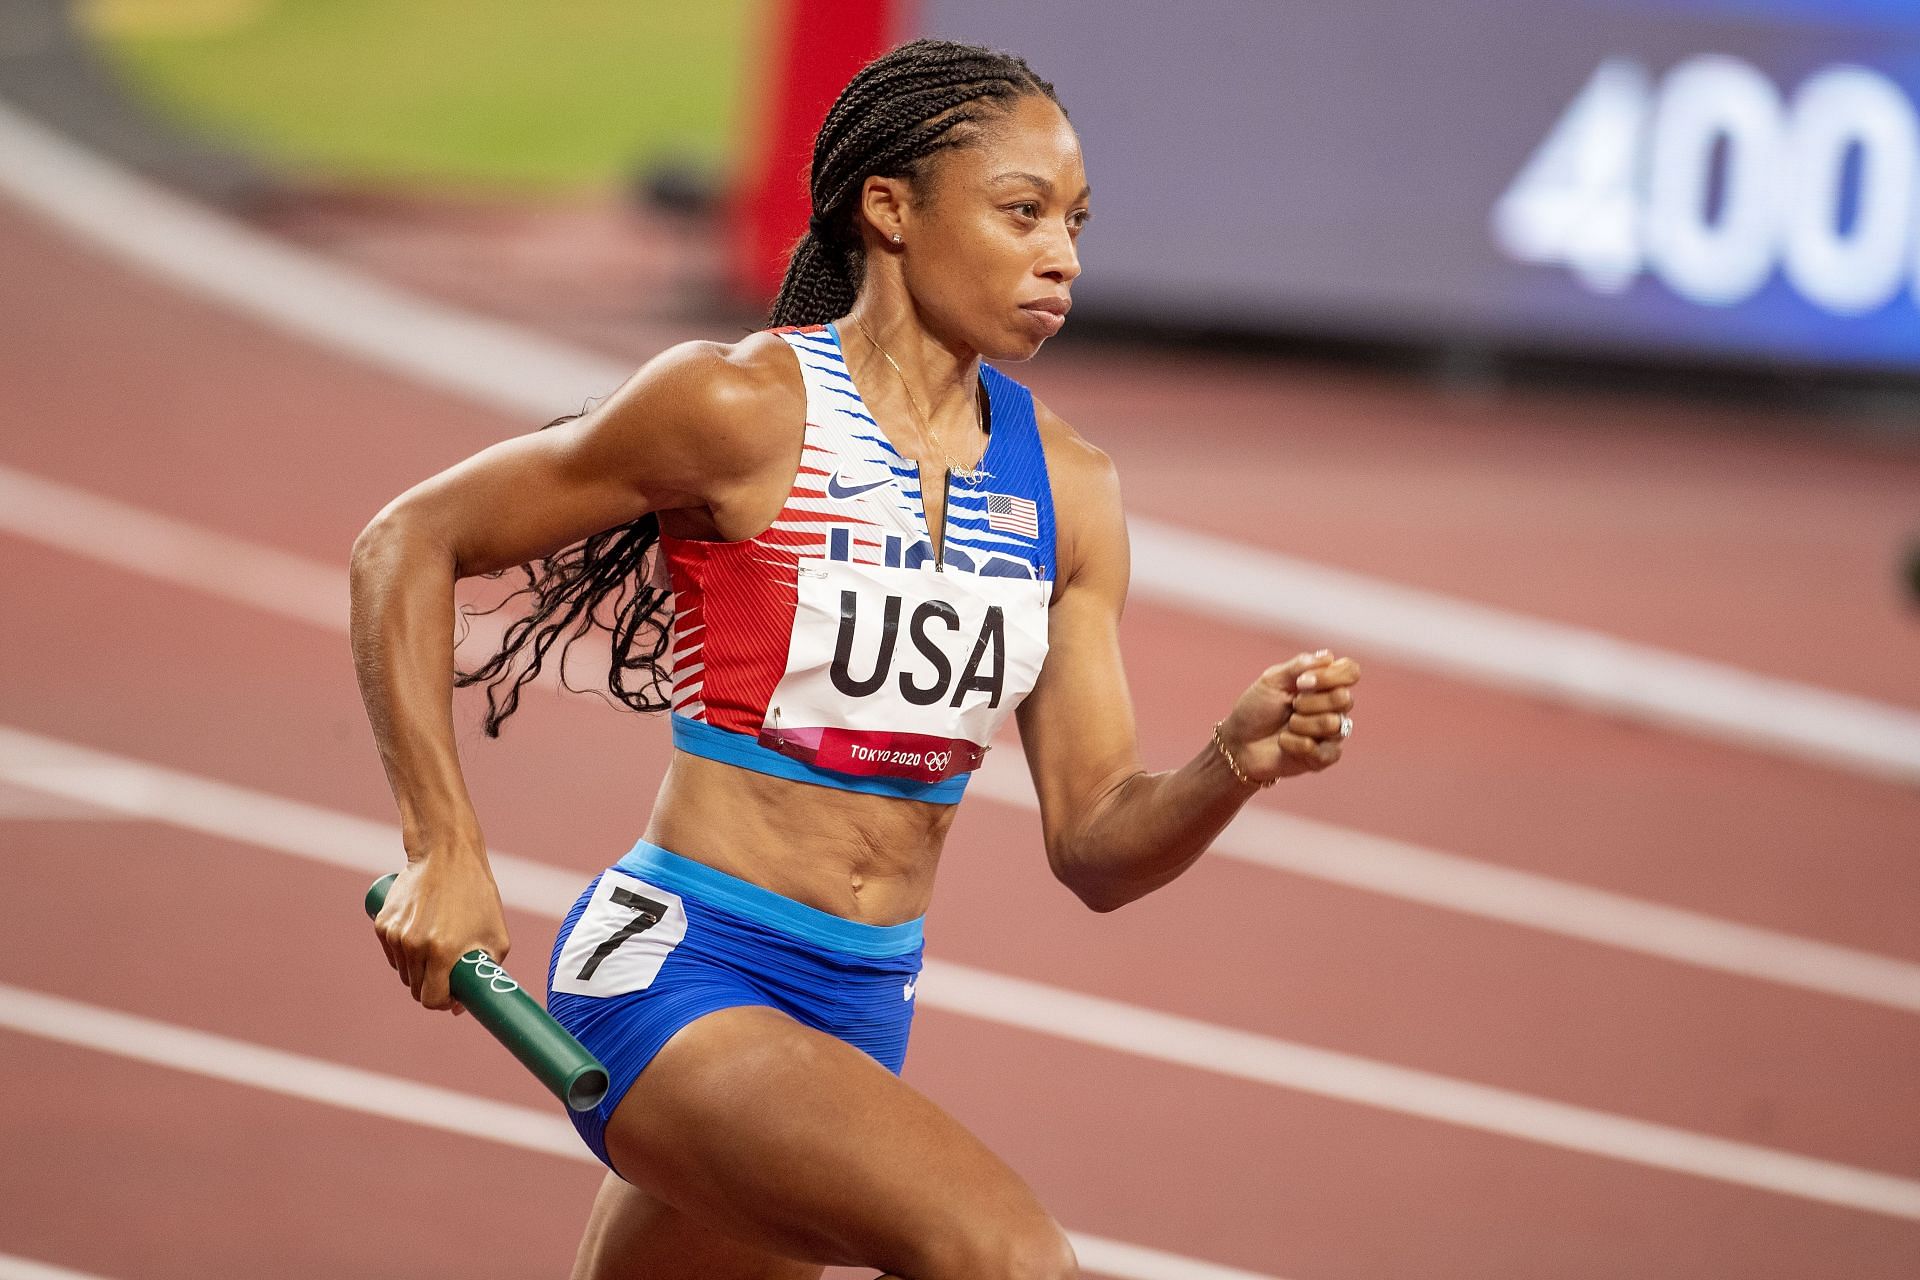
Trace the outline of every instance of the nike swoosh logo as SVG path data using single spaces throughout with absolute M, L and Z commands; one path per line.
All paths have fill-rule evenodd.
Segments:
M 894 482 L 894 477 L 890 476 L 864 485 L 848 486 L 842 484 L 837 473 L 829 478 L 826 490 L 827 496 L 834 499 L 847 499 Z
M 917 979 L 904 984 L 903 995 L 903 1000 L 911 1000 L 915 993 L 915 987 L 917 983 Z

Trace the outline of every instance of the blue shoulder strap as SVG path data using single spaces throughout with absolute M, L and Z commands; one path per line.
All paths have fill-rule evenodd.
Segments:
M 991 432 L 997 457 L 992 476 L 983 486 L 993 493 L 1023 498 L 1035 504 L 1039 529 L 1037 554 L 1043 563 L 1045 579 L 1055 578 L 1056 550 L 1055 514 L 1047 466 L 1037 424 L 1032 393 L 1026 386 L 983 361 L 981 367 L 989 398 Z

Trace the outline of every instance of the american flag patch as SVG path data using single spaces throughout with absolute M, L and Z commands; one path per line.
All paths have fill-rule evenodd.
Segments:
M 1028 538 L 1038 538 L 1037 506 L 1033 501 L 1015 496 L 988 492 L 986 496 L 987 521 L 991 528 Z

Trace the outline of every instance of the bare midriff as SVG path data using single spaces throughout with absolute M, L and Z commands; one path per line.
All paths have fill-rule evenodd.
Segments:
M 643 836 L 649 842 L 815 908 L 862 923 L 893 926 L 924 915 L 930 903 L 938 858 L 958 806 L 826 787 L 775 777 L 675 750 Z

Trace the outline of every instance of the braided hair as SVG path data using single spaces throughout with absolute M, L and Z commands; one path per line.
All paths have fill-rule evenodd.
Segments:
M 922 38 L 903 44 L 860 70 L 831 107 L 815 140 L 810 171 L 811 214 L 806 234 L 795 245 L 769 320 L 769 326 L 820 324 L 850 312 L 864 275 L 864 250 L 854 221 L 866 177 L 903 177 L 922 188 L 929 158 L 944 150 L 977 144 L 987 111 L 1007 112 L 1018 99 L 1039 94 L 1059 105 L 1053 85 L 1037 76 L 1019 56 L 946 40 Z
M 943 151 L 979 144 L 989 112 L 1006 113 L 1020 99 L 1039 94 L 1059 105 L 1054 89 L 1015 54 L 927 37 L 902 44 L 860 69 L 833 103 L 815 139 L 809 175 L 811 213 L 805 234 L 794 244 L 768 327 L 824 323 L 851 311 L 865 274 L 864 250 L 854 219 L 866 177 L 903 177 L 920 187 L 928 176 L 928 159 Z M 518 705 L 521 687 L 537 677 L 549 651 L 562 634 L 562 680 L 566 648 L 597 624 L 613 635 L 608 690 L 629 708 L 646 713 L 670 709 L 661 663 L 667 646 L 672 594 L 647 571 L 661 534 L 658 513 L 649 513 L 519 569 L 528 581 L 486 614 L 525 594 L 531 597 L 531 611 L 505 629 L 501 649 L 471 673 L 454 668 L 457 688 L 488 681 L 485 733 L 493 738 Z M 532 656 L 516 676 L 511 669 L 524 650 Z M 546 424 L 543 429 L 583 416 L 571 413 Z

